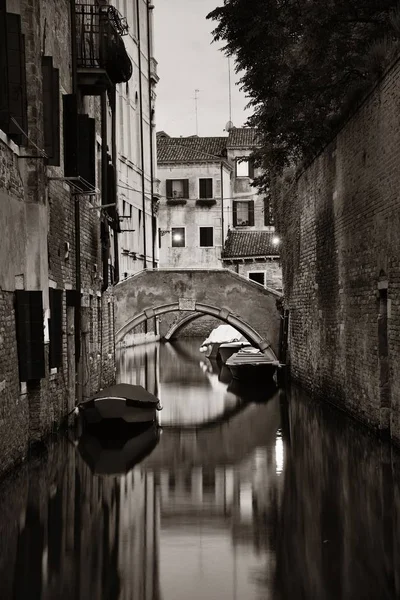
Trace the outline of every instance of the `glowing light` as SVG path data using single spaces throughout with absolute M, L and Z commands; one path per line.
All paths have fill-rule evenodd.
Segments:
M 181 241 L 182 239 L 182 235 L 178 233 L 177 233 L 173 235 L 173 240 L 177 242 Z
M 278 236 L 274 236 L 272 239 L 272 244 L 275 246 L 279 245 L 281 240 L 280 239 Z
M 275 447 L 276 474 L 281 474 L 283 470 L 284 464 L 284 446 L 280 430 L 278 430 L 277 435 Z

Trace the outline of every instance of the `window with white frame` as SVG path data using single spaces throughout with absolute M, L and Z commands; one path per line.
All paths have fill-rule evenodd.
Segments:
M 213 197 L 213 179 L 211 178 L 200 178 L 199 181 L 199 198 L 202 199 L 212 199 Z
M 174 179 L 172 180 L 166 180 L 166 193 L 167 199 L 189 199 L 189 180 L 185 179 Z
M 172 247 L 185 247 L 185 228 L 183 227 L 172 227 L 171 230 L 171 237 Z
M 199 230 L 199 243 L 200 247 L 213 247 L 214 245 L 213 234 L 213 227 L 200 227 Z

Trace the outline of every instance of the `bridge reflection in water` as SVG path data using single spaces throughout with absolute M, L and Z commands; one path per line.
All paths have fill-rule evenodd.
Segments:
M 312 403 L 294 389 L 288 400 L 279 393 L 264 404 L 249 403 L 227 391 L 227 385 L 197 351 L 198 342 L 183 342 L 174 347 L 156 345 L 128 351 L 120 357 L 120 380 L 141 383 L 161 396 L 163 403 L 163 433 L 155 450 L 125 475 L 95 476 L 80 454 L 71 434 L 50 444 L 45 455 L 32 461 L 0 485 L 0 574 L 2 599 L 182 600 L 223 599 L 375 599 L 399 597 L 399 490 L 398 461 L 384 443 L 379 443 L 343 417 Z

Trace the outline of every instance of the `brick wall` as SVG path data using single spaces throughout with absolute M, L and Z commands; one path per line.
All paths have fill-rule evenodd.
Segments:
M 400 63 L 396 63 L 331 144 L 291 183 L 281 181 L 276 190 L 276 207 L 279 233 L 283 235 L 282 256 L 285 302 L 290 311 L 289 347 L 292 377 L 318 396 L 333 402 L 374 427 L 387 429 L 390 420 L 393 440 L 400 441 L 400 377 L 397 366 L 400 360 L 400 241 L 399 233 L 400 219 L 399 189 L 400 185 L 400 135 L 398 101 L 400 90 Z M 384 306 L 387 307 L 387 331 L 388 359 L 385 358 L 385 337 Z M 378 316 L 381 323 L 378 336 Z

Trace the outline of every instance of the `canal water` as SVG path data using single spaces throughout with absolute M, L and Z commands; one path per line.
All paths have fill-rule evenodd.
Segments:
M 5 600 L 79 599 L 84 600 L 304 600 L 382 600 L 400 597 L 400 478 L 398 457 L 390 447 L 336 411 L 314 403 L 296 389 L 278 393 L 265 385 L 254 389 L 240 387 L 199 352 L 199 340 L 182 340 L 175 343 L 126 349 L 119 357 L 119 381 L 141 384 L 161 398 L 160 429 L 109 447 L 73 431 L 50 444 L 45 454 L 34 458 L 0 485 L 0 599 Z

